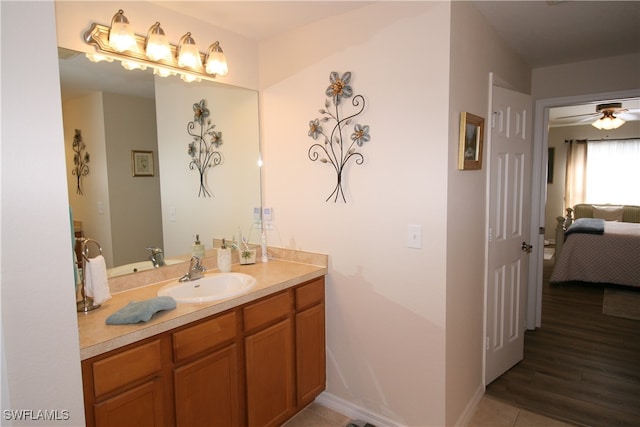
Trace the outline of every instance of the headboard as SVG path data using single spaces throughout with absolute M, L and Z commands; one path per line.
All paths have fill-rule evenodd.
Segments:
M 624 222 L 640 223 L 640 206 L 630 205 L 606 205 L 584 204 L 578 204 L 574 206 L 573 213 L 573 219 L 584 218 L 601 218 L 611 220 L 616 220 Z

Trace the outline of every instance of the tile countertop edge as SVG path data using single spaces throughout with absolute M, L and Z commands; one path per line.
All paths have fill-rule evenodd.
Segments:
M 159 283 L 114 294 L 112 299 L 96 310 L 88 313 L 78 313 L 78 323 L 81 360 L 85 360 L 185 325 L 236 307 L 327 274 L 328 269 L 326 265 L 307 264 L 291 261 L 277 259 L 266 263 L 258 263 L 248 266 L 233 265 L 232 271 L 241 271 L 253 275 L 258 282 L 253 291 L 230 299 L 197 304 L 178 304 L 175 309 L 157 313 L 149 322 L 125 325 L 109 325 L 105 323 L 106 318 L 132 300 L 143 300 L 157 296 L 157 290 L 171 281 Z

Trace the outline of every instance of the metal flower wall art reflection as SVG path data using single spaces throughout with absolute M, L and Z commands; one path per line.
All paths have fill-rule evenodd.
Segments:
M 353 95 L 353 91 L 350 85 L 351 77 L 351 72 L 346 72 L 341 76 L 336 71 L 330 73 L 330 84 L 325 93 L 329 97 L 325 102 L 325 108 L 319 110 L 321 117 L 310 121 L 309 126 L 308 136 L 316 140 L 320 137 L 325 141 L 315 143 L 309 148 L 308 155 L 311 160 L 330 165 L 334 168 L 336 175 L 336 184 L 331 194 L 327 197 L 326 201 L 332 199 L 336 203 L 340 197 L 346 204 L 346 199 L 343 188 L 343 175 L 344 167 L 353 159 L 358 166 L 364 163 L 364 156 L 356 150 L 370 140 L 369 126 L 354 123 L 354 119 L 362 113 L 365 107 L 365 101 L 362 95 Z M 357 110 L 352 114 L 341 118 L 342 101 L 351 97 L 351 104 Z M 348 128 L 353 124 L 351 132 Z M 333 109 L 329 110 L 333 103 Z
M 217 150 L 222 144 L 222 132 L 216 132 L 209 116 L 210 112 L 206 105 L 206 100 L 203 99 L 193 105 L 194 121 L 187 123 L 187 132 L 194 138 L 188 147 L 188 153 L 191 158 L 189 165 L 190 170 L 198 169 L 200 177 L 200 186 L 198 197 L 213 197 L 207 188 L 206 175 L 207 169 L 214 167 L 222 163 L 222 154 Z M 195 129 L 199 126 L 199 130 Z
M 72 171 L 72 175 L 75 175 L 77 179 L 77 183 L 76 194 L 83 195 L 82 183 L 81 178 L 89 174 L 89 168 L 88 164 L 90 160 L 90 156 L 88 152 L 85 151 L 86 147 L 81 134 L 81 130 L 75 128 L 75 132 L 72 144 L 72 148 L 74 152 L 74 167 Z

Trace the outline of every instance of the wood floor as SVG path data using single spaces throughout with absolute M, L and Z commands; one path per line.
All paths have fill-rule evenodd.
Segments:
M 546 260 L 542 310 L 542 327 L 534 331 L 527 331 L 525 335 L 524 360 L 486 387 L 488 394 L 519 407 L 581 426 L 604 427 L 640 426 L 640 321 L 615 317 L 602 314 L 603 286 L 583 284 L 549 285 L 548 281 L 553 263 Z

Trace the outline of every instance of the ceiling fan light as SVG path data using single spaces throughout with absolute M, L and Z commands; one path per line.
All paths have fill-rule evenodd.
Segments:
M 611 130 L 616 129 L 622 126 L 626 122 L 619 118 L 614 116 L 611 112 L 604 112 L 604 116 L 598 119 L 592 123 L 592 126 L 600 130 Z

